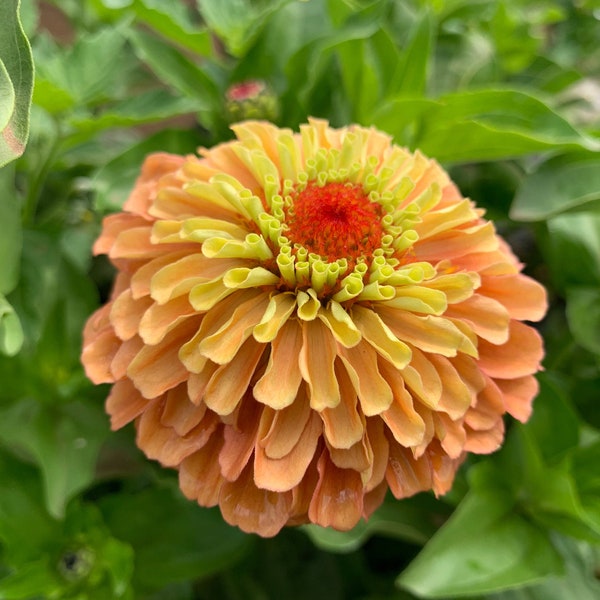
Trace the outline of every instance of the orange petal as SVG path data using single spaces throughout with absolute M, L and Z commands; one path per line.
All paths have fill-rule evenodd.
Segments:
M 273 491 L 286 492 L 299 484 L 314 456 L 322 430 L 322 425 L 317 414 L 312 412 L 309 419 L 293 449 L 284 457 L 277 459 L 269 458 L 260 444 L 256 445 L 254 459 L 254 477 L 256 485 L 261 488 Z M 294 432 L 294 438 L 298 436 Z
M 302 376 L 309 386 L 310 406 L 317 411 L 334 407 L 340 402 L 340 392 L 334 370 L 334 363 L 336 356 L 336 344 L 333 337 L 325 325 L 319 320 L 302 322 L 303 342 L 299 357 L 299 365 Z
M 138 268 L 132 276 L 130 285 L 133 298 L 139 298 L 150 294 L 151 281 L 154 275 L 165 266 L 176 262 L 189 254 L 189 251 L 179 248 L 176 252 L 168 252 L 155 258 Z
M 117 237 L 124 231 L 138 227 L 149 227 L 148 221 L 140 216 L 127 213 L 118 213 L 109 215 L 103 219 L 101 234 L 94 244 L 93 251 L 94 255 L 103 254 L 108 254 L 113 246 Z
M 335 466 L 331 460 L 326 449 L 322 454 L 318 462 L 319 480 L 309 507 L 309 517 L 312 522 L 324 527 L 332 527 L 337 530 L 346 531 L 354 527 L 361 518 L 363 509 L 363 483 L 359 473 L 351 469 L 341 469 Z
M 510 319 L 508 311 L 497 301 L 477 293 L 469 298 L 458 304 L 450 305 L 445 314 L 446 317 L 460 320 L 468 324 L 477 335 L 494 344 L 502 344 L 507 341 L 509 333 L 509 325 Z
M 428 408 L 436 409 L 442 395 L 443 389 L 443 383 L 436 369 L 428 359 L 426 355 L 413 347 L 411 364 L 402 371 L 405 383 L 413 394 Z
M 340 357 L 343 362 L 360 402 L 361 409 L 366 416 L 372 416 L 380 414 L 389 408 L 393 400 L 392 390 L 379 371 L 377 354 L 373 347 L 363 340 L 357 345 L 351 348 L 340 347 L 339 352 Z
M 205 391 L 212 376 L 219 366 L 215 363 L 207 361 L 200 373 L 190 373 L 187 383 L 187 388 L 188 396 L 191 402 L 199 406 L 203 401 Z
M 373 461 L 371 467 L 371 478 L 365 483 L 365 491 L 368 492 L 374 489 L 384 482 L 389 456 L 389 444 L 385 434 L 383 421 L 378 418 L 372 418 L 367 420 L 367 434 L 373 454 Z M 388 484 L 385 484 L 386 489 Z
M 259 344 L 250 337 L 241 347 L 230 363 L 221 366 L 215 371 L 206 388 L 204 395 L 204 402 L 219 415 L 228 415 L 232 413 L 248 389 L 256 368 L 265 348 L 265 344 Z
M 429 360 L 436 370 L 442 383 L 442 394 L 440 400 L 436 406 L 436 410 L 446 412 L 451 418 L 456 419 L 462 417 L 469 408 L 474 400 L 475 396 L 470 388 L 462 379 L 450 360 L 442 356 L 433 355 L 429 355 Z
M 138 331 L 139 324 L 145 311 L 149 308 L 152 303 L 151 297 L 143 297 L 139 299 L 133 299 L 130 288 L 126 288 L 112 303 L 110 313 L 110 321 L 117 336 L 123 340 L 127 340 L 134 336 Z
M 165 405 L 160 419 L 163 426 L 173 428 L 176 433 L 181 436 L 185 436 L 192 429 L 197 426 L 204 416 L 207 410 L 204 404 L 197 406 L 190 401 L 187 392 L 187 385 L 183 383 L 178 386 L 168 391 L 165 396 Z
M 423 442 L 425 430 L 425 424 L 419 413 L 415 411 L 411 394 L 406 390 L 402 374 L 384 362 L 380 365 L 382 374 L 386 379 L 392 390 L 394 398 L 389 408 L 380 415 L 393 435 L 396 441 L 403 446 L 408 447 L 415 446 Z
M 223 443 L 222 436 L 216 431 L 201 449 L 186 457 L 181 463 L 179 469 L 179 484 L 183 493 L 188 499 L 195 500 L 202 506 L 210 507 L 218 504 L 221 487 L 225 480 L 221 475 L 219 463 L 215 458 L 219 453 Z
M 363 485 L 370 479 L 372 474 L 373 452 L 369 441 L 368 436 L 364 436 L 361 440 L 347 449 L 328 448 L 331 461 L 337 467 L 341 469 L 351 469 L 361 474 Z
M 143 341 L 137 335 L 122 343 L 112 359 L 110 366 L 110 369 L 115 381 L 126 377 L 128 367 L 137 354 L 139 353 L 144 346 Z
M 456 472 L 463 460 L 465 455 L 455 459 L 450 458 L 441 447 L 438 441 L 434 440 L 427 450 L 426 456 L 432 468 L 433 490 L 436 496 L 442 495 L 449 491 L 452 486 Z
M 471 429 L 479 431 L 484 431 L 494 427 L 498 420 L 505 413 L 504 399 L 498 387 L 494 381 L 488 378 L 486 386 L 477 396 L 476 400 L 473 405 L 467 412 L 465 416 L 465 422 Z
M 482 277 L 482 285 L 478 292 L 494 299 L 504 305 L 512 318 L 522 320 L 539 321 L 545 316 L 548 306 L 546 290 L 537 282 L 521 273 L 513 275 Z
M 256 402 L 248 395 L 241 404 L 237 418 L 237 425 L 225 425 L 224 430 L 224 444 L 218 458 L 222 474 L 228 481 L 234 481 L 238 478 L 250 459 L 257 441 L 259 424 L 264 407 Z
M 341 367 L 339 361 L 335 363 L 335 372 L 340 390 L 341 400 L 335 408 L 325 408 L 320 414 L 324 424 L 325 437 L 330 446 L 337 448 L 349 448 L 361 440 L 364 434 L 365 423 L 357 409 L 357 394 L 345 369 Z
M 271 343 L 269 361 L 264 374 L 257 382 L 253 389 L 254 397 L 259 401 L 277 410 L 281 410 L 295 402 L 302 377 L 298 361 L 302 346 L 302 330 L 297 321 L 287 321 L 279 331 L 276 337 Z
M 258 441 L 268 458 L 279 459 L 289 454 L 297 443 L 308 422 L 311 412 L 310 406 L 303 386 L 297 399 L 289 406 L 281 410 L 264 409 L 261 424 L 265 428 L 261 430 Z M 265 427 L 268 420 L 269 428 Z
M 540 370 L 540 363 L 544 354 L 542 338 L 536 330 L 518 321 L 511 321 L 510 328 L 510 337 L 506 344 L 499 346 L 493 345 L 484 340 L 480 340 L 479 349 L 480 354 L 479 363 L 480 368 L 491 377 L 502 379 L 512 379 L 532 374 Z
M 105 403 L 106 412 L 111 416 L 111 429 L 115 430 L 119 429 L 134 419 L 142 413 L 150 402 L 140 394 L 129 379 L 123 379 L 113 385 Z
M 401 446 L 395 442 L 390 441 L 389 453 L 389 461 L 386 473 L 386 478 L 394 496 L 399 499 L 411 496 L 419 492 L 431 489 L 433 484 L 432 470 L 428 455 L 426 453 L 418 459 L 415 459 L 411 451 Z
M 478 431 L 467 428 L 467 438 L 464 449 L 469 452 L 480 454 L 488 454 L 496 451 L 502 444 L 504 437 L 504 421 L 500 418 L 492 428 L 484 431 Z
M 447 453 L 450 458 L 456 458 L 460 457 L 464 449 L 467 436 L 464 428 L 461 422 L 454 421 L 447 415 L 443 413 L 434 413 L 433 416 L 435 424 L 436 436 L 440 441 L 442 449 Z
M 188 372 L 177 356 L 180 348 L 193 334 L 198 328 L 198 319 L 188 319 L 184 323 L 168 333 L 166 337 L 158 344 L 154 346 L 144 346 L 130 364 L 127 370 L 127 374 L 132 380 L 137 389 L 147 398 L 152 398 L 156 397 L 185 380 L 188 376 Z
M 181 296 L 161 305 L 154 303 L 151 304 L 144 314 L 139 323 L 139 334 L 146 344 L 154 345 L 160 342 L 168 332 L 180 324 L 189 317 L 195 314 L 195 311 L 189 303 L 186 296 Z
M 114 356 L 120 348 L 122 342 L 114 333 L 112 328 L 106 328 L 99 333 L 86 344 L 83 349 L 81 358 L 87 376 L 94 384 L 107 383 L 111 383 L 115 381 L 110 369 L 111 362 Z
M 279 493 L 261 489 L 256 486 L 253 479 L 252 466 L 248 465 L 237 480 L 233 482 L 227 481 L 222 485 L 219 502 L 223 517 L 229 524 L 237 526 L 247 533 L 256 533 L 264 537 L 271 537 L 277 534 L 287 522 L 290 515 L 292 503 L 292 492 Z
M 530 375 L 521 378 L 502 380 L 496 380 L 495 382 L 503 395 L 506 411 L 521 422 L 526 422 L 530 417 L 532 410 L 532 402 L 539 390 L 539 384 L 536 378 Z

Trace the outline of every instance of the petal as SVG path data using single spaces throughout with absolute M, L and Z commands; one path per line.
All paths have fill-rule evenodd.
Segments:
M 408 447 L 416 446 L 424 441 L 425 424 L 422 418 L 414 408 L 412 396 L 405 387 L 401 373 L 384 363 L 381 366 L 381 371 L 392 390 L 394 398 L 389 408 L 380 415 L 398 443 L 403 446 Z
M 154 275 L 165 266 L 176 262 L 190 253 L 186 250 L 182 250 L 179 247 L 178 251 L 166 253 L 157 257 L 138 268 L 132 276 L 130 285 L 133 298 L 139 298 L 150 294 L 151 281 Z
M 173 330 L 158 344 L 154 346 L 144 346 L 130 364 L 127 370 L 127 374 L 132 380 L 137 389 L 147 398 L 154 398 L 187 379 L 188 372 L 177 356 L 181 346 L 191 337 L 198 327 L 198 319 L 189 319 Z
M 277 534 L 287 522 L 290 515 L 292 503 L 292 492 L 281 493 L 260 489 L 254 483 L 252 472 L 252 466 L 248 465 L 237 480 L 233 482 L 227 481 L 222 485 L 219 502 L 223 517 L 229 524 L 237 526 L 247 533 L 256 533 L 264 537 L 271 537 Z
M 221 435 L 215 432 L 201 449 L 186 457 L 181 463 L 179 469 L 179 485 L 184 495 L 191 500 L 195 500 L 202 506 L 210 507 L 218 504 L 221 487 L 225 481 L 221 474 L 219 463 L 215 458 L 220 452 L 223 440 Z
M 393 400 L 392 390 L 379 371 L 376 351 L 367 342 L 361 341 L 358 345 L 352 348 L 340 348 L 339 354 L 358 396 L 363 413 L 367 416 L 378 415 L 389 408 Z
M 371 478 L 365 483 L 365 492 L 369 492 L 379 486 L 384 481 L 389 457 L 389 445 L 385 433 L 385 428 L 382 420 L 377 418 L 367 419 L 367 434 L 373 455 L 373 461 L 371 467 Z
M 127 340 L 137 334 L 139 325 L 143 315 L 148 308 L 153 304 L 152 299 L 148 297 L 143 297 L 135 300 L 132 296 L 131 290 L 127 287 L 112 303 L 110 313 L 110 321 L 118 337 L 123 340 Z
M 341 469 L 335 466 L 329 457 L 328 452 L 324 450 L 318 462 L 319 480 L 310 503 L 309 512 L 309 517 L 312 522 L 323 527 L 331 527 L 337 530 L 346 531 L 352 529 L 361 518 L 363 509 L 363 486 L 360 474 L 352 469 Z
M 497 385 L 493 380 L 488 378 L 486 387 L 477 395 L 476 401 L 465 415 L 465 422 L 472 430 L 479 431 L 484 431 L 494 427 L 505 411 L 504 403 L 504 399 Z
M 365 424 L 357 409 L 357 394 L 345 369 L 336 361 L 335 372 L 340 390 L 341 400 L 337 406 L 323 409 L 320 414 L 324 424 L 325 438 L 330 446 L 336 448 L 349 448 L 361 440 L 364 434 Z
M 147 309 L 139 323 L 139 334 L 146 344 L 150 345 L 154 345 L 160 342 L 166 334 L 196 312 L 189 303 L 187 297 L 181 296 L 161 305 L 154 303 Z
M 411 496 L 419 492 L 431 489 L 433 484 L 432 471 L 430 462 L 426 453 L 418 459 L 415 459 L 411 451 L 401 446 L 395 442 L 390 441 L 389 452 L 389 461 L 386 473 L 386 478 L 394 496 L 399 499 Z
M 492 343 L 497 345 L 505 343 L 508 339 L 510 318 L 508 311 L 501 304 L 495 300 L 484 296 L 477 293 L 463 302 L 456 304 L 450 306 L 444 316 L 456 319 L 460 319 L 469 325 L 477 335 Z
M 340 401 L 340 392 L 334 370 L 334 363 L 336 356 L 336 343 L 326 326 L 317 320 L 302 322 L 303 344 L 299 356 L 299 367 L 303 378 L 309 386 L 309 395 L 311 408 L 318 411 L 336 406 Z
M 298 360 L 302 347 L 303 342 L 301 326 L 295 321 L 287 321 L 279 331 L 276 338 L 272 341 L 268 365 L 262 377 L 258 380 L 253 389 L 254 397 L 259 401 L 277 410 L 281 410 L 295 401 L 302 378 Z
M 507 412 L 515 418 L 522 422 L 526 422 L 530 417 L 532 410 L 532 402 L 539 390 L 539 384 L 537 380 L 533 375 L 513 379 L 497 380 L 495 382 L 504 397 L 504 402 Z
M 133 359 L 137 356 L 144 346 L 144 344 L 140 337 L 136 335 L 130 339 L 122 343 L 112 359 L 110 366 L 110 370 L 115 381 L 127 377 L 127 370 Z
M 265 349 L 265 344 L 259 344 L 252 337 L 244 343 L 231 362 L 221 366 L 215 371 L 206 388 L 204 396 L 204 403 L 219 415 L 228 415 L 232 413 L 240 401 L 243 395 L 248 391 L 250 382 L 254 375 L 256 367 Z
M 540 370 L 540 363 L 544 354 L 542 338 L 538 332 L 531 327 L 517 321 L 511 321 L 510 328 L 510 336 L 508 342 L 500 346 L 493 345 L 482 339 L 478 347 L 480 354 L 479 366 L 485 373 L 494 378 L 505 379 L 512 379 L 532 374 Z
M 440 400 L 436 406 L 436 410 L 446 412 L 451 418 L 456 419 L 462 417 L 471 405 L 475 397 L 475 395 L 468 385 L 464 382 L 450 360 L 442 356 L 433 355 L 429 355 L 429 361 L 437 371 L 442 384 L 442 394 Z
M 269 458 L 259 443 L 256 447 L 254 458 L 254 477 L 256 485 L 261 488 L 275 491 L 284 492 L 290 490 L 299 484 L 303 477 L 314 456 L 322 430 L 322 424 L 317 414 L 312 412 L 296 444 L 288 454 L 278 459 Z
M 88 342 L 84 347 L 82 353 L 82 362 L 87 376 L 94 384 L 107 383 L 111 383 L 115 381 L 110 369 L 111 362 L 121 345 L 121 341 L 114 333 L 111 327 L 104 329 Z
M 207 410 L 205 405 L 198 406 L 191 402 L 187 393 L 187 385 L 183 383 L 178 386 L 168 391 L 165 396 L 165 405 L 160 419 L 162 424 L 166 427 L 171 427 L 179 436 L 184 436 L 197 425 L 203 418 Z
M 488 430 L 478 431 L 467 428 L 467 438 L 464 449 L 469 452 L 480 454 L 488 454 L 496 451 L 502 444 L 504 437 L 504 420 L 498 419 L 494 426 Z
M 425 354 L 413 347 L 411 364 L 402 371 L 405 383 L 414 395 L 427 407 L 435 410 L 442 396 L 443 388 L 443 384 L 437 371 Z
M 465 430 L 461 422 L 454 421 L 447 415 L 443 413 L 435 413 L 433 416 L 435 421 L 436 437 L 440 440 L 441 446 L 445 453 L 451 458 L 459 458 L 464 450 L 467 437 Z
M 134 419 L 142 413 L 150 402 L 140 394 L 129 379 L 123 379 L 112 386 L 111 390 L 106 400 L 105 407 L 107 412 L 111 418 L 111 430 L 119 429 Z

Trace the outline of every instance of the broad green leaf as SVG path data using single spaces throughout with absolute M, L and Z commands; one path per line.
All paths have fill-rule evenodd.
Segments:
M 514 500 L 505 489 L 488 487 L 488 490 L 470 491 L 445 525 L 441 527 L 416 558 L 398 578 L 398 584 L 421 597 L 430 598 L 467 597 L 520 586 L 542 580 L 547 576 L 562 573 L 562 560 L 543 531 L 514 510 Z
M 179 93 L 193 99 L 197 102 L 197 110 L 203 123 L 210 128 L 222 122 L 223 99 L 217 85 L 205 71 L 176 49 L 151 34 L 130 30 L 128 36 L 138 57 L 147 64 L 162 81 L 171 86 Z
M 576 341 L 582 346 L 588 350 L 600 356 L 600 284 L 595 287 L 573 287 L 567 288 L 567 315 L 569 326 Z
M 137 567 L 134 576 L 139 585 L 150 588 L 161 587 L 170 583 L 188 579 L 204 577 L 233 563 L 246 550 L 250 537 L 224 523 L 217 509 L 205 509 L 185 499 L 174 485 L 163 486 L 105 498 L 99 504 L 106 522 L 116 537 L 129 543 L 135 550 Z
M 19 318 L 14 309 L 0 292 L 0 353 L 9 356 L 14 356 L 19 352 L 23 344 L 24 340 L 23 330 Z
M 14 187 L 15 175 L 12 165 L 0 169 L 0 223 L 3 231 L 0 237 L 0 294 L 7 294 L 13 290 L 18 283 L 22 243 L 22 234 L 21 213 L 17 193 Z
M 33 64 L 30 46 L 22 27 L 19 17 L 19 10 L 20 0 L 3 0 L 0 4 L 0 21 L 3 33 L 0 37 L 0 167 L 15 159 L 23 154 L 28 137 L 29 127 L 29 114 L 31 102 L 33 79 Z
M 160 89 L 140 94 L 114 104 L 98 115 L 82 118 L 76 116 L 70 120 L 72 125 L 80 131 L 93 132 L 116 127 L 125 127 L 156 122 L 172 117 L 195 112 L 200 106 L 196 99 L 181 97 L 176 97 L 164 90 Z
M 577 212 L 560 215 L 551 219 L 547 222 L 548 236 L 544 243 L 548 262 L 551 268 L 551 275 L 556 286 L 560 289 L 576 286 L 595 286 L 600 284 L 600 213 L 592 212 Z
M 360 547 L 373 535 L 378 535 L 405 540 L 422 546 L 435 532 L 437 528 L 437 523 L 442 522 L 447 518 L 448 508 L 427 495 L 421 495 L 415 498 L 406 499 L 400 502 L 394 499 L 385 502 L 380 508 L 375 511 L 367 521 L 362 521 L 350 531 L 344 532 L 309 524 L 303 528 L 317 547 L 330 552 L 345 553 L 353 552 Z
M 460 92 L 439 98 L 440 107 L 426 114 L 420 122 L 419 133 L 414 144 L 426 154 L 444 162 L 452 163 L 504 159 L 511 158 L 537 151 L 555 149 L 599 149 L 600 143 L 583 135 L 542 101 L 524 92 L 501 89 Z
M 238 58 L 243 56 L 260 33 L 268 17 L 292 0 L 278 0 L 253 2 L 249 0 L 197 0 L 198 7 L 209 28 L 220 37 L 228 51 L 234 56 Z
M 600 153 L 570 153 L 551 157 L 525 178 L 517 193 L 511 209 L 511 218 L 522 221 L 534 221 L 546 219 L 568 211 L 600 207 Z
M 91 403 L 75 402 L 63 405 L 60 410 L 42 404 L 35 400 L 23 400 L 0 410 L 0 439 L 32 457 L 43 473 L 44 491 L 48 512 L 57 519 L 64 516 L 67 502 L 77 493 L 90 484 L 94 477 L 96 462 L 99 449 L 109 431 L 101 410 Z M 27 423 L 27 427 L 23 428 L 22 423 Z

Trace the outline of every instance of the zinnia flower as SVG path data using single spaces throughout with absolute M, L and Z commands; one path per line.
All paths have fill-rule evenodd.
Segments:
M 547 311 L 544 288 L 520 272 L 521 265 L 479 209 L 461 195 L 437 162 L 394 145 L 384 133 L 356 126 L 336 130 L 313 118 L 296 133 L 264 122 L 246 122 L 232 126 L 238 140 L 200 151 L 200 156 L 149 155 L 124 211 L 107 217 L 93 251 L 107 254 L 119 271 L 111 300 L 91 317 L 84 332 L 83 363 L 91 380 L 114 384 L 105 404 L 115 430 L 135 419 L 138 446 L 151 458 L 178 470 L 182 493 L 204 506 L 219 505 L 225 519 L 246 531 L 272 537 L 285 525 L 309 522 L 346 531 L 377 508 L 389 488 L 397 499 L 427 490 L 445 494 L 467 452 L 491 453 L 503 442 L 505 412 L 524 422 L 529 417 L 543 350 L 540 335 L 521 320 L 540 320 Z

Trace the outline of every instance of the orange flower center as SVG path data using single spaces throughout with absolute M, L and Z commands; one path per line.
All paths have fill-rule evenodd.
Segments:
M 292 206 L 286 216 L 286 222 L 289 228 L 286 234 L 290 241 L 300 244 L 310 252 L 317 254 L 323 259 L 332 262 L 338 259 L 346 258 L 353 264 L 358 257 L 370 257 L 376 249 L 380 247 L 383 231 L 381 223 L 381 206 L 370 201 L 360 185 L 344 183 L 328 183 L 323 186 L 310 182 L 307 187 L 296 195 Z

